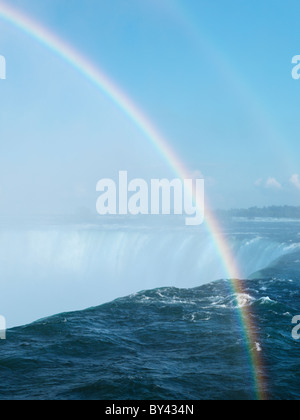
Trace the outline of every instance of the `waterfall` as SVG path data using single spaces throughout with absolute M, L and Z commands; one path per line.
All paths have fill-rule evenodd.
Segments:
M 66 311 L 78 310 L 108 302 L 116 298 L 143 290 L 166 286 L 182 288 L 191 288 L 222 278 L 226 278 L 226 272 L 212 239 L 204 229 L 191 229 L 187 227 L 174 228 L 159 226 L 154 228 L 111 225 L 102 226 L 68 225 L 0 228 L 0 279 L 1 283 L 0 304 L 0 313 L 6 317 L 8 326 L 23 325 L 43 317 Z M 257 236 L 251 239 L 232 237 L 228 238 L 233 253 L 241 269 L 244 278 L 263 268 L 282 255 L 290 251 L 288 245 Z

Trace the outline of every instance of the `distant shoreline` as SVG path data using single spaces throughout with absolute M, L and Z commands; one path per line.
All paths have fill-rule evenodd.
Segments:
M 216 212 L 220 217 L 241 218 L 255 219 L 262 218 L 287 219 L 300 219 L 300 207 L 292 206 L 272 206 L 266 207 L 261 208 L 257 207 L 253 207 L 246 209 L 217 210 Z
M 142 215 L 134 216 L 130 215 L 124 216 L 110 216 L 112 215 L 101 216 L 94 214 L 86 208 L 85 210 L 77 213 L 69 214 L 54 214 L 50 215 L 42 214 L 17 216 L 15 215 L 4 215 L 0 216 L 0 226 L 5 227 L 12 226 L 16 227 L 20 226 L 45 225 L 50 226 L 73 225 L 83 225 L 93 227 L 97 226 L 101 227 L 110 225 L 115 226 L 119 226 L 124 225 L 128 227 L 136 227 L 141 226 L 149 228 L 167 226 L 173 227 L 175 226 L 180 227 L 183 221 L 183 216 L 175 215 Z M 300 207 L 292 206 L 271 206 L 269 207 L 255 207 L 240 209 L 231 209 L 227 210 L 221 209 L 216 209 L 212 211 L 213 215 L 218 219 L 225 222 L 236 219 L 246 220 L 261 221 L 269 219 L 269 221 L 277 219 L 285 221 L 300 221 Z

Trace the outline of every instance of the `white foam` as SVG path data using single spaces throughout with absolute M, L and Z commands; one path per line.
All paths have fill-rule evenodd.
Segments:
M 237 304 L 238 308 L 242 308 L 248 305 L 250 305 L 254 300 L 255 302 L 255 298 L 254 298 L 248 294 L 242 293 L 244 294 L 237 294 L 236 298 L 237 302 Z
M 273 300 L 269 297 L 268 296 L 260 298 L 260 303 L 262 304 L 266 304 L 275 303 L 277 302 Z
M 262 350 L 261 346 L 259 342 L 257 342 L 255 343 L 256 347 L 256 351 L 258 352 L 261 352 Z

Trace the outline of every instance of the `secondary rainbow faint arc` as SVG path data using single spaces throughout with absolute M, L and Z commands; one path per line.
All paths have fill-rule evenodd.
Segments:
M 28 34 L 60 57 L 93 83 L 119 107 L 132 121 L 140 130 L 151 143 L 162 157 L 177 175 L 182 179 L 189 178 L 189 172 L 165 139 L 144 114 L 124 92 L 102 71 L 90 62 L 81 54 L 43 26 L 30 18 L 23 13 L 0 1 L 0 17 Z M 240 280 L 239 270 L 228 245 L 223 235 L 216 219 L 210 210 L 207 207 L 205 218 L 206 224 L 213 238 L 215 245 L 225 269 L 231 282 L 231 286 L 235 294 L 243 293 L 243 286 Z M 251 314 L 247 308 L 241 308 L 239 311 L 239 317 L 251 365 L 255 392 L 258 399 L 265 399 L 264 391 L 265 387 L 262 375 L 263 369 L 263 365 L 259 353 L 255 350 L 255 345 L 257 341 L 251 321 Z

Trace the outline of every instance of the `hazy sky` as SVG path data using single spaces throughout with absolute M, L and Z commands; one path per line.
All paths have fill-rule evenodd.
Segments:
M 281 204 L 300 205 L 300 145 L 298 129 L 300 105 L 300 82 L 292 79 L 292 57 L 300 53 L 299 0 L 213 0 L 6 0 L 11 4 L 56 33 L 102 69 L 126 92 L 160 130 L 191 171 L 200 171 L 206 179 L 206 193 L 215 207 L 242 207 Z M 71 212 L 83 207 L 95 210 L 97 181 L 103 177 L 117 177 L 118 170 L 126 170 L 134 177 L 152 178 L 159 176 L 172 177 L 172 172 L 144 136 L 114 104 L 73 68 L 29 36 L 0 19 L 0 52 L 7 60 L 7 81 L 0 80 L 0 207 L 2 213 Z

